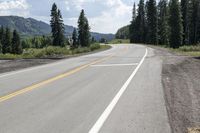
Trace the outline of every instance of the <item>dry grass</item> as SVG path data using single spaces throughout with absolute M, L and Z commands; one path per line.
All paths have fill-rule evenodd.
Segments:
M 200 133 L 200 127 L 198 128 L 190 128 L 188 129 L 188 133 Z

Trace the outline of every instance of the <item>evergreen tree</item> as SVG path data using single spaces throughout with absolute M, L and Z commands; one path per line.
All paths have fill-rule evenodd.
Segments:
M 84 10 L 82 10 L 79 17 L 78 22 L 78 41 L 80 46 L 85 47 L 90 45 L 90 29 L 88 21 L 86 17 L 85 16 Z
M 158 27 L 157 18 L 157 14 L 156 1 L 154 0 L 149 0 L 147 3 L 147 19 L 148 31 L 147 38 L 147 42 L 151 44 L 157 44 L 158 42 Z
M 135 33 L 135 42 L 140 43 L 144 43 L 146 38 L 145 29 L 146 31 L 145 20 L 145 9 L 144 0 L 140 0 L 138 7 L 138 14 L 135 21 L 135 31 L 134 29 Z
M 168 11 L 167 0 L 160 0 L 159 4 L 158 5 L 158 30 L 159 40 L 159 44 L 168 46 L 169 44 L 169 31 L 168 16 Z
M 15 54 L 22 54 L 23 50 L 22 51 L 22 46 L 20 41 L 20 37 L 16 30 L 15 29 L 13 33 L 12 44 L 12 53 Z
M 2 44 L 4 36 L 4 30 L 3 26 L 1 26 L 0 31 L 0 53 L 2 53 Z
M 136 12 L 136 7 L 134 2 L 132 16 L 132 20 L 130 25 L 129 28 L 130 38 L 130 42 L 133 43 L 134 43 L 135 39 L 136 34 L 135 36 L 135 29 L 134 31 L 135 26 Z
M 73 46 L 71 47 L 76 48 L 78 46 L 77 35 L 77 31 L 75 27 L 72 35 L 73 45 L 72 43 Z
M 7 27 L 6 29 L 5 36 L 3 40 L 2 48 L 2 52 L 3 54 L 10 53 L 12 52 L 11 45 L 11 33 L 9 28 Z
M 189 35 L 190 44 L 197 44 L 198 37 L 197 32 L 198 34 L 198 17 L 199 7 L 199 3 L 200 1 L 198 0 L 190 0 L 189 3 L 189 14 L 190 18 Z
M 183 33 L 182 18 L 181 12 L 180 5 L 178 0 L 171 0 L 170 5 L 170 16 L 169 20 L 170 26 L 170 47 L 175 48 L 177 48 L 182 45 L 182 37 Z
M 58 10 L 58 44 L 59 46 L 64 47 L 65 45 L 64 29 L 64 25 L 62 17 L 61 12 L 62 11 Z
M 52 7 L 51 14 L 51 19 L 50 24 L 52 29 L 51 33 L 52 31 L 53 45 L 56 46 L 65 46 L 64 41 L 64 26 L 62 16 L 60 10 L 58 9 L 56 4 L 54 3 Z
M 183 45 L 189 44 L 189 0 L 181 0 L 181 9 L 182 13 L 183 27 Z

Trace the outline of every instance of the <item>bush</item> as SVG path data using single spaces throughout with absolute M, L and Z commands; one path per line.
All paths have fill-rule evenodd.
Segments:
M 101 44 L 96 43 L 92 44 L 91 44 L 90 48 L 92 52 L 93 51 L 101 48 L 100 45 Z

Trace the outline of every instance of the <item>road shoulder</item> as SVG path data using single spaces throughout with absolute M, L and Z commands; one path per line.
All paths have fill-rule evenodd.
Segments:
M 172 132 L 179 133 L 184 133 L 188 132 L 188 128 L 191 128 L 200 126 L 200 81 L 200 59 L 186 56 L 182 56 L 163 48 L 153 47 L 155 49 L 157 55 L 161 57 L 163 59 L 162 80 L 165 95 L 165 99 L 169 118 L 170 123 L 172 130 Z

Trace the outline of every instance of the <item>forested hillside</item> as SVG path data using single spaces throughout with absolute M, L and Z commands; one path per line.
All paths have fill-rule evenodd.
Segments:
M 116 36 L 115 34 L 116 39 L 129 39 L 129 26 L 131 25 L 126 25 L 128 26 L 125 26 L 121 28 L 117 31 Z
M 0 16 L 0 26 L 8 27 L 13 31 L 15 28 L 21 35 L 26 36 L 34 36 L 39 35 L 39 36 L 43 35 L 47 35 L 51 33 L 51 29 L 50 25 L 44 22 L 36 20 L 37 19 L 30 18 L 26 18 L 15 16 Z M 104 34 L 93 32 L 91 32 L 91 36 L 92 36 L 97 40 L 101 40 L 99 39 L 104 38 L 108 40 L 112 40 L 114 37 L 114 35 L 112 34 Z M 72 26 L 64 25 L 65 33 L 66 36 L 71 35 L 74 29 L 74 27 Z

